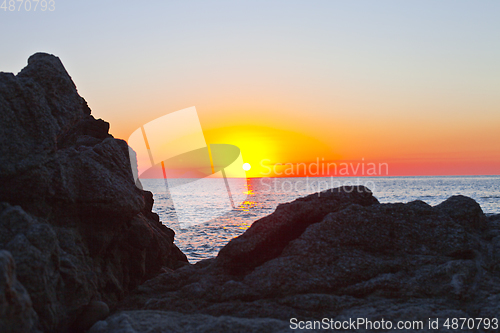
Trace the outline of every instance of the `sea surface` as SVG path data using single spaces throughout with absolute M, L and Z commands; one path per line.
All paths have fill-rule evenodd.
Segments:
M 153 211 L 159 214 L 161 221 L 176 232 L 175 243 L 187 256 L 191 263 L 204 259 L 215 257 L 221 248 L 233 238 L 243 233 L 255 221 L 273 212 L 278 204 L 292 201 L 296 198 L 330 188 L 345 185 L 364 185 L 371 189 L 381 203 L 400 202 L 409 202 L 415 200 L 421 200 L 431 205 L 437 205 L 451 196 L 460 194 L 471 197 L 480 204 L 485 214 L 500 214 L 500 176 L 433 176 L 431 177 L 357 177 L 293 178 L 259 178 L 249 179 L 239 187 L 231 186 L 234 198 L 244 201 L 233 209 L 227 195 L 222 194 L 207 182 L 200 183 L 192 182 L 189 192 L 184 194 L 170 190 L 163 179 L 149 179 L 141 180 L 144 188 L 153 192 L 155 201 Z M 174 208 L 172 196 L 176 197 L 174 201 L 193 208 L 182 212 L 182 217 L 192 223 L 180 223 Z M 220 216 L 212 218 L 217 211 Z

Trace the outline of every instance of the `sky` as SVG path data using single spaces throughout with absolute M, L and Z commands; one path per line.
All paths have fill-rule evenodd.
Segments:
M 195 106 L 207 143 L 233 144 L 240 148 L 243 160 L 252 166 L 247 175 L 251 177 L 281 175 L 288 169 L 288 176 L 315 174 L 308 167 L 315 163 L 335 163 L 340 170 L 342 162 L 349 166 L 362 164 L 387 165 L 389 170 L 375 175 L 499 175 L 500 168 L 500 1 L 443 1 L 318 1 L 232 1 L 151 1 L 147 2 L 103 1 L 54 1 L 55 11 L 0 10 L 0 71 L 17 73 L 26 65 L 27 57 L 36 52 L 47 52 L 59 56 L 95 117 L 109 121 L 112 135 L 126 140 L 140 126 L 171 112 Z M 300 163 L 305 163 L 307 172 L 295 171 Z

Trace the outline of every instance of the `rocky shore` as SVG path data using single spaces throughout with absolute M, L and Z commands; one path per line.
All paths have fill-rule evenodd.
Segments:
M 30 57 L 27 66 L 18 74 L 0 73 L 0 247 L 0 324 L 3 332 L 27 332 L 39 330 L 45 332 L 82 331 L 98 319 L 106 317 L 109 308 L 113 309 L 128 292 L 164 269 L 175 269 L 187 263 L 185 255 L 173 244 L 174 232 L 161 223 L 157 215 L 151 212 L 153 204 L 152 194 L 138 189 L 133 182 L 126 142 L 112 137 L 108 132 L 109 124 L 93 117 L 84 99 L 80 97 L 72 80 L 57 57 L 39 53 Z
M 500 311 L 500 215 L 486 217 L 477 203 L 468 197 L 454 196 L 433 208 L 420 200 L 408 203 L 380 204 L 365 187 L 344 187 L 302 198 L 279 206 L 274 213 L 255 222 L 245 233 L 229 242 L 216 258 L 163 273 L 141 285 L 119 305 L 118 311 L 92 328 L 93 333 L 128 328 L 127 332 L 151 332 L 155 329 L 180 332 L 289 332 L 291 317 L 306 322 L 326 318 L 338 321 L 361 318 L 373 321 L 422 321 L 427 325 L 429 318 L 438 319 L 441 325 L 449 318 L 497 318 Z M 475 332 L 497 331 L 478 328 Z M 441 326 L 436 332 L 450 332 Z M 408 332 L 429 332 L 427 328 Z M 360 329 L 355 332 L 370 332 L 374 330 Z
M 109 124 L 91 117 L 90 110 L 57 57 L 45 54 L 34 54 L 18 76 L 0 72 L 0 327 L 6 332 L 88 332 L 291 332 L 291 317 L 306 323 L 326 318 L 337 321 L 361 318 L 372 321 L 424 321 L 439 319 L 441 324 L 448 318 L 497 318 L 500 311 L 500 215 L 485 216 L 474 199 L 455 195 L 434 208 L 423 202 L 380 204 L 367 188 L 360 186 L 336 188 L 279 205 L 275 212 L 255 222 L 245 233 L 229 242 L 216 257 L 191 265 L 173 243 L 174 232 L 163 225 L 152 211 L 152 194 L 135 188 L 130 168 L 126 143 L 108 134 Z M 474 332 L 497 331 L 483 325 Z M 428 326 L 410 332 L 428 332 Z M 450 332 L 442 326 L 432 332 Z

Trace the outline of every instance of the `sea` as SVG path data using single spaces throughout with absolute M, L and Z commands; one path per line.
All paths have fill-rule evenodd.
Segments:
M 221 248 L 234 238 L 238 236 L 251 226 L 253 222 L 273 212 L 280 203 L 286 203 L 303 196 L 343 185 L 366 185 L 381 203 L 401 202 L 405 203 L 417 200 L 421 200 L 433 206 L 438 204 L 453 195 L 461 194 L 472 198 L 479 203 L 484 213 L 488 215 L 500 213 L 500 176 L 418 176 L 413 177 L 328 177 L 286 178 L 254 178 L 239 181 L 239 186 L 223 183 L 218 179 L 202 182 L 195 179 L 187 180 L 191 187 L 184 193 L 177 191 L 171 180 L 168 185 L 164 179 L 141 179 L 143 188 L 152 192 L 155 200 L 153 211 L 158 214 L 163 224 L 175 231 L 175 243 L 186 255 L 192 264 L 200 260 L 215 257 Z M 213 188 L 232 190 L 233 202 L 228 201 L 228 195 Z M 182 214 L 176 212 L 175 206 L 179 207 L 180 202 L 184 203 Z M 211 186 L 211 182 L 222 186 Z M 187 183 L 184 178 L 180 183 Z

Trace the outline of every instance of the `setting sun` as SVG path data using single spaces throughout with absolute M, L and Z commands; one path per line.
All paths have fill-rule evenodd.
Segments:
M 269 170 L 268 165 L 272 165 L 290 162 L 315 161 L 318 156 L 323 156 L 331 158 L 338 158 L 338 155 L 334 154 L 332 147 L 319 140 L 307 135 L 293 131 L 262 126 L 250 125 L 239 125 L 217 128 L 212 128 L 204 131 L 206 141 L 211 144 L 220 143 L 231 144 L 237 146 L 241 151 L 242 158 L 247 162 L 242 166 L 246 172 L 248 178 L 273 176 L 266 172 Z

